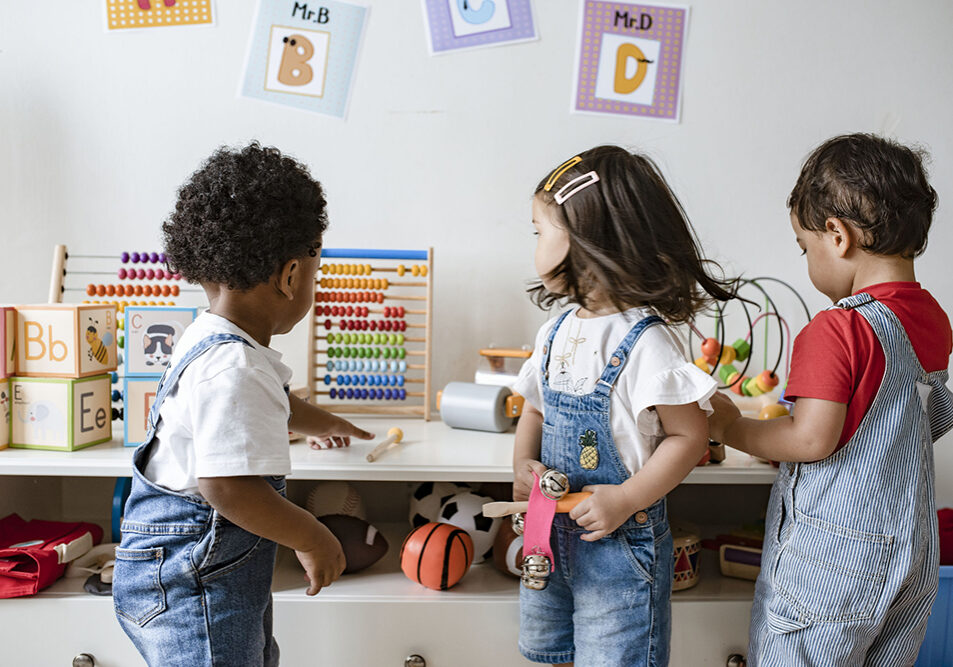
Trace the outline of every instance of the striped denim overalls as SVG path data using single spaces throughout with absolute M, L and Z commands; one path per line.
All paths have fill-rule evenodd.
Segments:
M 181 361 L 163 375 L 149 417 L 149 430 L 143 444 L 134 452 L 132 489 L 124 510 L 121 544 L 117 549 L 113 586 L 114 607 L 121 626 L 150 666 L 223 666 L 278 665 L 279 648 L 272 635 L 272 601 L 270 589 L 277 545 L 237 526 L 218 513 L 200 496 L 172 491 L 152 483 L 143 475 L 164 399 L 174 390 L 186 366 L 216 344 L 251 344 L 236 334 L 214 334 L 203 339 L 187 352 Z M 264 478 L 278 493 L 285 493 L 285 480 L 279 475 Z
M 885 306 L 863 292 L 840 301 L 835 307 L 854 309 L 870 323 L 884 351 L 886 365 L 882 384 L 868 412 L 847 444 L 828 458 L 814 463 L 782 463 L 768 506 L 762 569 L 757 582 L 751 621 L 749 659 L 750 666 L 792 667 L 799 665 L 910 665 L 915 661 L 938 585 L 938 536 L 934 492 L 934 463 L 932 443 L 953 426 L 953 398 L 946 387 L 947 371 L 925 373 L 898 318 Z
M 545 590 L 530 590 L 521 586 L 519 647 L 524 656 L 535 662 L 556 663 L 572 662 L 584 667 L 655 667 L 668 664 L 670 635 L 670 604 L 673 570 L 672 538 L 667 518 L 665 498 L 636 513 L 612 533 L 593 543 L 580 539 L 586 531 L 566 514 L 555 514 L 550 542 L 556 565 Z M 634 325 L 612 355 L 591 393 L 579 396 L 551 389 L 548 370 L 553 338 L 568 311 L 553 326 L 542 355 L 544 416 L 540 462 L 567 474 L 573 493 L 586 485 L 620 484 L 630 477 L 615 445 L 610 423 L 611 391 L 638 339 L 648 327 L 663 323 L 659 316 L 646 317 Z

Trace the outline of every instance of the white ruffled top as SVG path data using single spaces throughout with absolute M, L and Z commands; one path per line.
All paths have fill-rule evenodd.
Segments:
M 615 384 L 610 399 L 610 420 L 615 444 L 630 475 L 641 469 L 666 435 L 653 406 L 696 403 L 709 415 L 712 411 L 709 400 L 717 388 L 717 382 L 688 360 L 679 340 L 669 326 L 657 325 L 648 328 L 636 343 Z M 577 317 L 578 308 L 573 308 L 556 333 L 549 363 L 549 384 L 553 390 L 577 395 L 590 394 L 615 350 L 635 323 L 654 312 L 649 308 L 634 308 L 623 312 L 592 318 Z M 544 323 L 537 334 L 533 354 L 524 364 L 512 388 L 544 414 L 540 368 L 543 347 L 557 316 Z

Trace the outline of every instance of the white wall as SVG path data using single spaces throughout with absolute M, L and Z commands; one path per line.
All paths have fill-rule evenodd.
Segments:
M 933 153 L 932 181 L 941 201 L 927 254 L 918 262 L 918 276 L 949 312 L 953 312 L 953 292 L 948 265 L 953 239 L 950 223 L 953 194 L 953 79 L 946 72 L 953 53 L 953 5 L 943 0 L 917 2 L 804 0 L 796 3 L 703 0 L 693 3 L 686 50 L 682 123 L 569 115 L 578 0 L 534 0 L 542 38 L 539 42 L 428 58 L 419 1 L 376 0 L 373 7 L 346 122 L 236 98 L 255 3 L 251 0 L 218 0 L 218 26 L 211 29 L 161 29 L 144 33 L 104 34 L 101 1 L 0 2 L 0 267 L 0 302 L 45 301 L 52 245 L 65 242 L 75 253 L 157 248 L 159 224 L 171 209 L 176 188 L 213 148 L 257 138 L 305 160 L 329 191 L 332 223 L 326 245 L 400 247 L 436 248 L 436 385 L 471 377 L 481 345 L 527 343 L 546 315 L 532 308 L 521 289 L 533 275 L 528 199 L 538 178 L 572 153 L 606 141 L 643 149 L 657 159 L 684 203 L 710 255 L 749 275 L 772 274 L 795 283 L 815 309 L 827 304 L 811 287 L 788 226 L 785 200 L 805 154 L 823 138 L 852 130 L 886 132 L 905 142 L 920 142 Z M 953 437 L 938 447 L 939 501 L 953 506 Z M 303 376 L 306 343 L 301 329 L 276 344 Z

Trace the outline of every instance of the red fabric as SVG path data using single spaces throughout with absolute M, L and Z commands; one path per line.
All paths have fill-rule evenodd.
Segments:
M 882 348 L 869 323 L 855 310 L 832 309 L 818 313 L 796 338 L 792 354 L 791 369 L 784 397 L 792 400 L 799 397 L 820 399 L 847 404 L 847 414 L 837 449 L 849 441 L 874 400 L 883 379 L 885 360 Z M 931 372 L 947 368 L 953 345 L 953 335 L 948 317 L 930 293 L 915 282 L 892 282 L 874 285 L 860 291 L 869 294 L 889 308 L 899 318 L 925 371 Z
M 70 542 L 90 532 L 94 544 L 99 544 L 103 536 L 103 530 L 98 525 L 81 522 L 26 521 L 15 513 L 0 519 L 0 598 L 10 598 L 34 594 L 56 581 L 64 573 L 67 563 L 58 563 L 58 555 L 53 547 Z M 14 546 L 26 542 L 40 542 L 32 545 Z
M 953 509 L 948 508 L 938 510 L 938 515 L 940 546 L 940 561 L 941 565 L 953 565 Z

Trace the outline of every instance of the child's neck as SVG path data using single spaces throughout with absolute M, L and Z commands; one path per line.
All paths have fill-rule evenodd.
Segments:
M 871 255 L 857 265 L 853 278 L 851 289 L 851 295 L 875 284 L 893 282 L 916 282 L 913 260 L 894 256 L 887 256 Z
M 577 317 L 584 319 L 606 316 L 622 312 L 636 306 L 626 305 L 621 308 L 612 303 L 611 300 L 594 297 L 587 298 L 587 306 L 580 305 L 576 313 Z
M 273 323 L 263 314 L 269 312 L 269 305 L 264 300 L 257 287 L 246 291 L 230 290 L 219 285 L 203 285 L 210 303 L 209 312 L 228 320 L 247 333 L 257 342 L 264 347 L 268 347 L 273 333 Z

